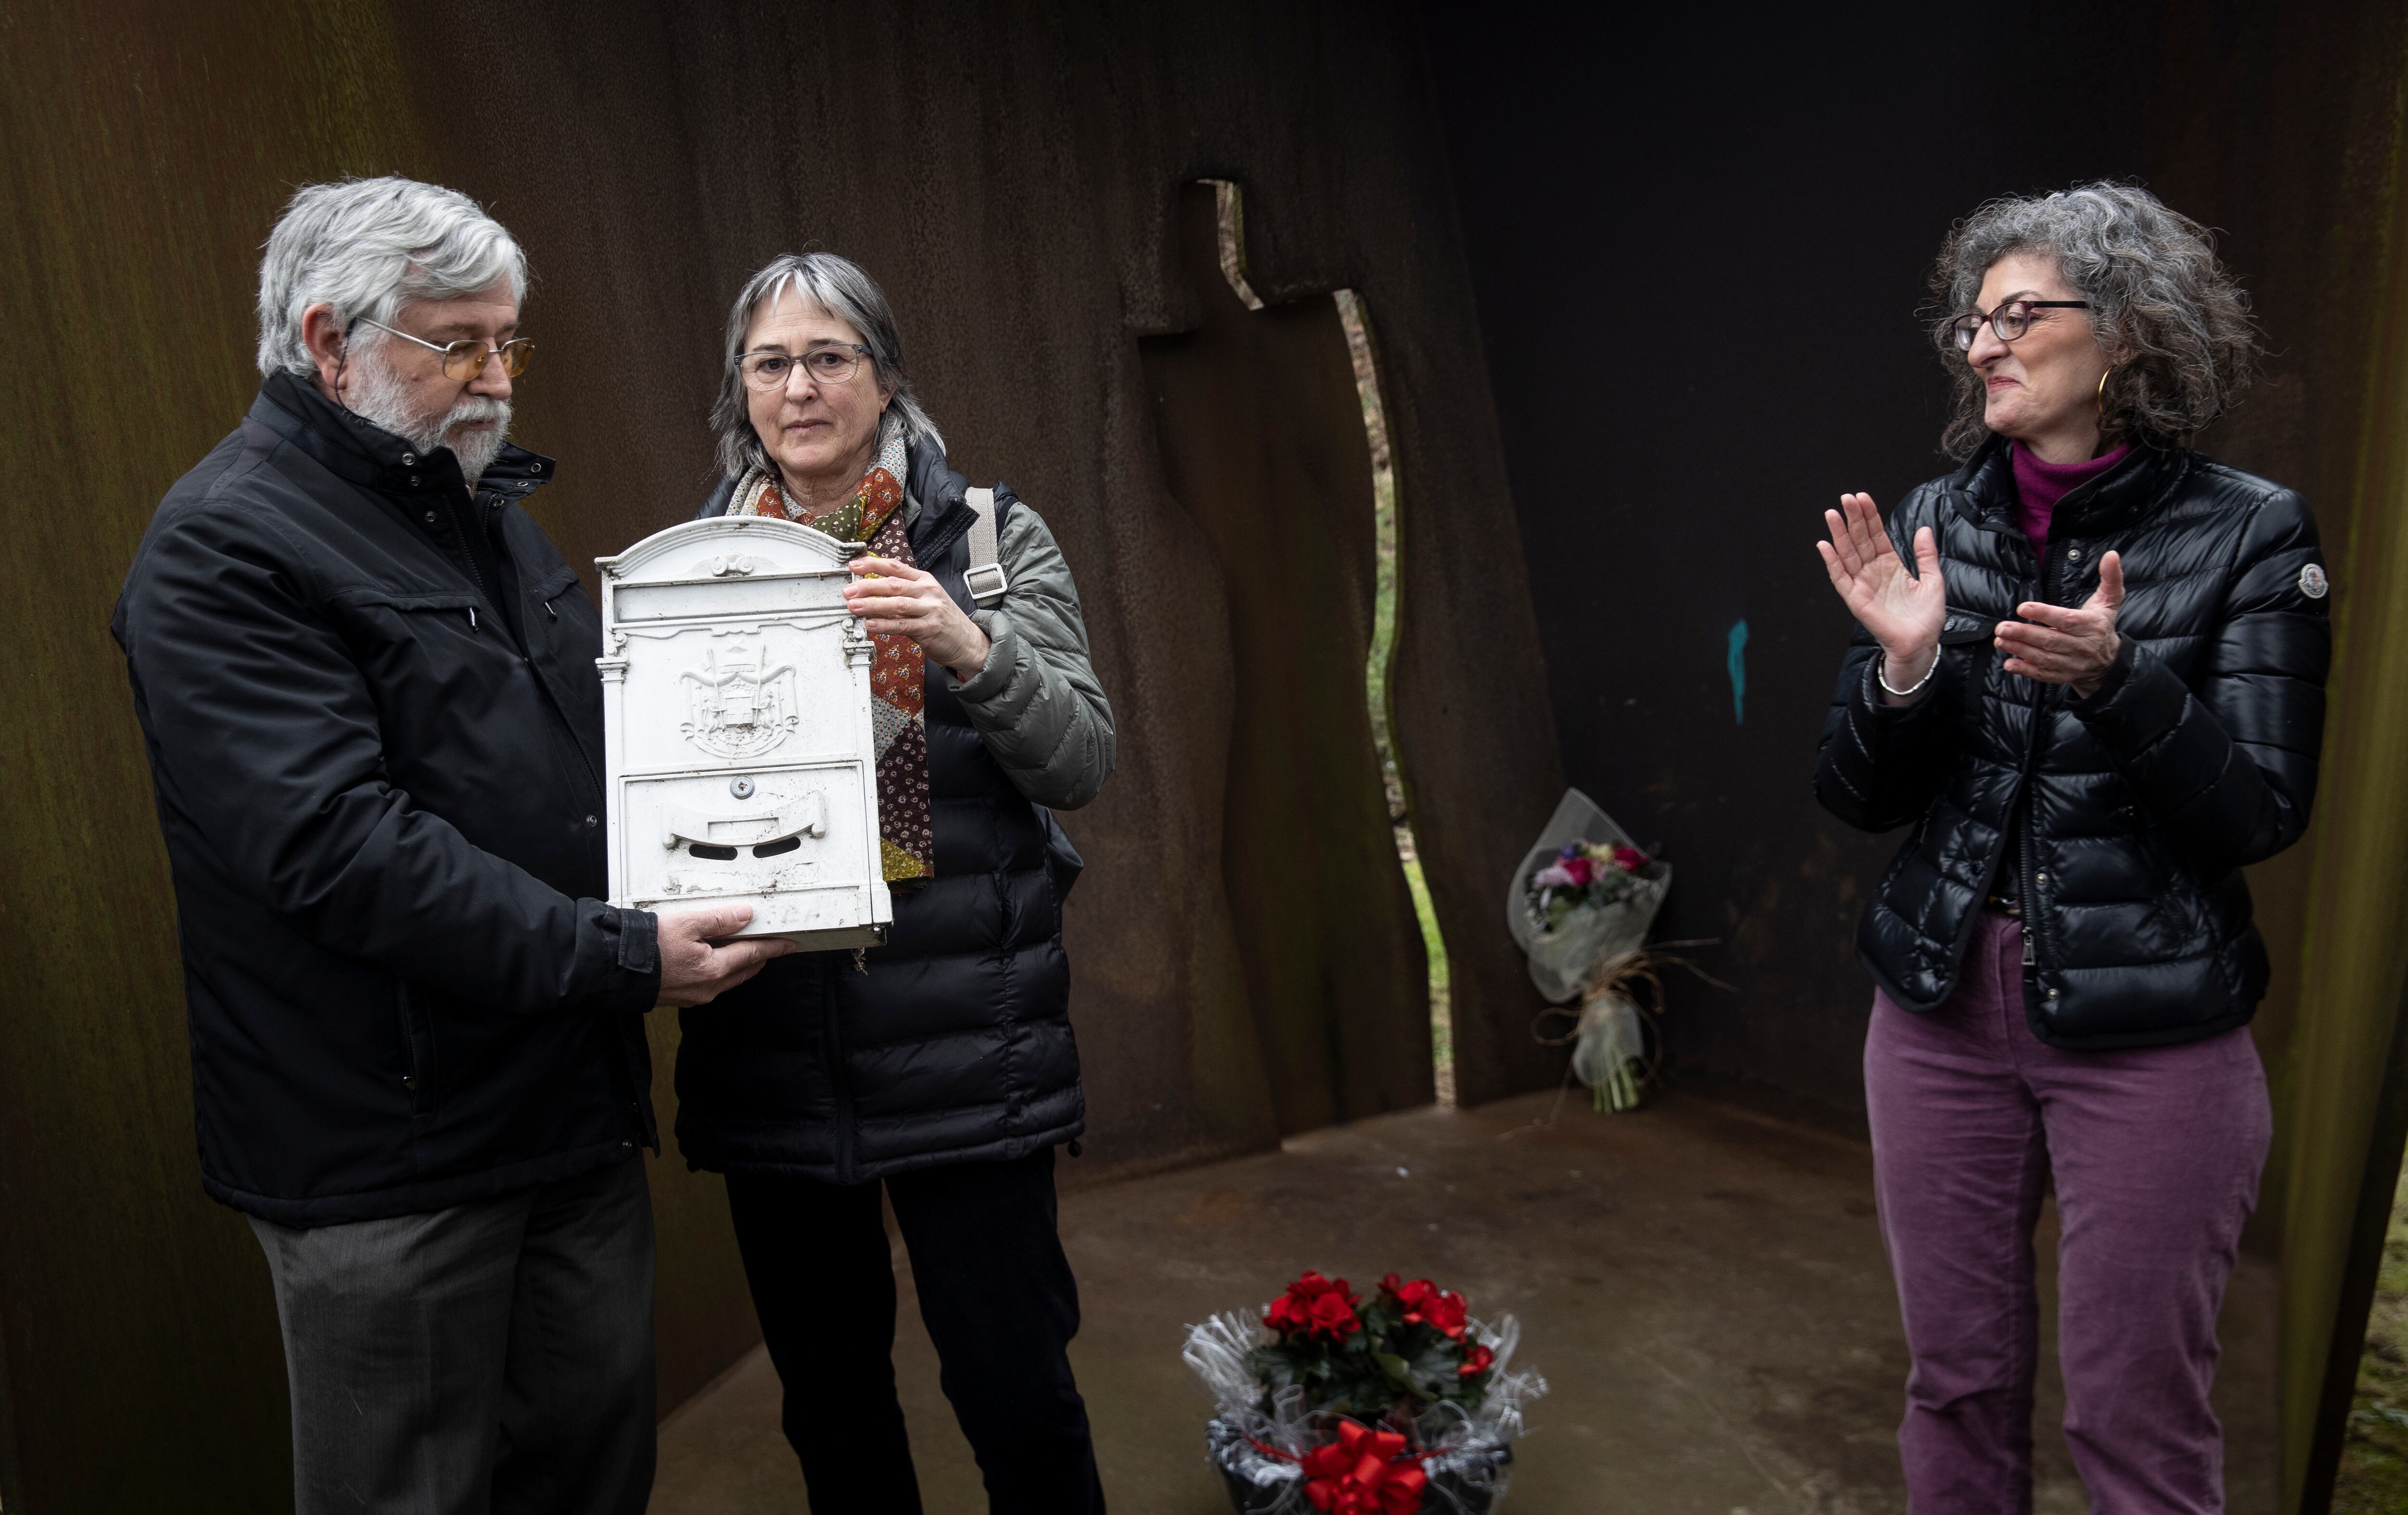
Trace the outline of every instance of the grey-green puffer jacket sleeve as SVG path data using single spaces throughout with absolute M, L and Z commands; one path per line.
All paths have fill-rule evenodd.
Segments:
M 999 525 L 996 556 L 1008 580 L 1007 593 L 995 606 L 973 614 L 993 643 L 984 667 L 968 682 L 952 685 L 994 758 L 1028 800 L 1056 809 L 1076 809 L 1093 800 L 1114 766 L 1114 727 L 1110 706 L 1094 672 L 1076 585 L 1059 546 L 1039 515 L 1024 501 L 1014 500 Z

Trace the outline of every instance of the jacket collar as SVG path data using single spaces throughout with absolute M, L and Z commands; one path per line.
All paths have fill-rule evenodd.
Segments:
M 949 543 L 953 536 L 968 529 L 969 516 L 966 498 L 968 484 L 965 476 L 949 467 L 942 447 L 924 438 L 911 441 L 908 450 L 908 493 L 921 503 L 920 514 L 910 530 L 915 556 L 929 554 Z
M 2109 471 L 2068 493 L 2052 511 L 2052 535 L 2061 527 L 2069 535 L 2094 535 L 2119 529 L 2155 511 L 2179 485 L 2189 468 L 2189 453 L 2136 443 L 2124 460 Z M 1993 434 L 1946 483 L 1946 490 L 1963 518 L 1988 530 L 2021 533 L 2009 439 Z
M 249 417 L 265 426 L 349 483 L 382 495 L 418 495 L 464 485 L 456 458 L 447 446 L 421 455 L 414 444 L 326 398 L 312 382 L 289 371 L 280 371 L 265 380 Z M 551 458 L 506 441 L 478 485 L 520 499 L 552 479 L 555 465 Z

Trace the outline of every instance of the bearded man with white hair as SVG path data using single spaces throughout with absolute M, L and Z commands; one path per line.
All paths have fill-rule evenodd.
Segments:
M 392 177 L 308 186 L 296 193 L 265 249 L 258 300 L 260 395 L 242 423 L 165 496 L 130 570 L 111 628 L 126 655 L 179 903 L 203 1188 L 249 1218 L 269 1263 L 289 1367 L 298 1511 L 641 1512 L 653 1471 L 652 1225 L 640 1147 L 658 1150 L 643 1017 L 656 1004 L 699 1004 L 754 974 L 783 942 L 713 945 L 745 922 L 741 909 L 654 916 L 607 904 L 598 614 L 572 570 L 522 507 L 554 465 L 507 441 L 512 386 L 533 348 L 518 332 L 526 263 L 509 233 L 456 191 Z

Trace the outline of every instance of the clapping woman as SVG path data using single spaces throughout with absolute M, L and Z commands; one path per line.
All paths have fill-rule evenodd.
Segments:
M 1913 491 L 1884 524 L 1867 495 L 1844 496 L 1817 548 L 1857 625 L 1824 732 L 1815 790 L 1827 809 L 1868 831 L 1912 828 L 1862 918 L 1858 950 L 1876 985 L 1864 1065 L 1881 1214 L 1913 1358 L 1900 1445 L 1914 1508 L 1959 1514 L 2028 1511 L 2037 1321 L 2032 1240 L 2043 1193 L 2053 1183 L 2061 1220 L 2059 1312 L 2068 1440 L 2096 1509 L 2125 1514 L 2222 1509 L 2220 1426 L 2210 1407 L 2218 1308 L 2270 1142 L 2266 1081 L 2246 1025 L 2267 984 L 2268 963 L 2241 871 L 2300 839 L 2315 791 L 2329 654 L 2327 581 L 2313 519 L 2296 493 L 2190 450 L 2188 440 L 2238 398 L 2256 348 L 2245 303 L 2199 226 L 2136 187 L 2106 183 L 1985 205 L 1947 238 L 1934 279 L 1947 308 L 1934 333 L 1956 392 L 1945 444 L 1962 467 Z

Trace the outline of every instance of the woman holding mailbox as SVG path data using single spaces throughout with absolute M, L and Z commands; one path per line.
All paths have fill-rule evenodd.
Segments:
M 2060 1217 L 2060 1331 L 2068 1443 L 2097 1509 L 2123 1514 L 2222 1509 L 2221 1428 L 2210 1407 L 2217 1314 L 2271 1138 L 2266 1080 L 2246 1025 L 2267 984 L 2268 963 L 2241 871 L 2300 837 L 2315 786 L 2329 655 L 2328 584 L 2313 520 L 2297 494 L 2190 451 L 2186 441 L 2238 397 L 2257 346 L 2245 303 L 2198 226 L 2136 187 L 2106 183 L 1986 205 L 1953 231 L 1933 280 L 1947 306 L 1934 332 L 1956 385 L 1956 412 L 1943 440 L 1962 468 L 1911 493 L 1884 526 L 1867 495 L 1845 495 L 1818 550 L 1858 626 L 1826 726 L 1815 787 L 1826 807 L 1860 829 L 1913 829 L 1863 917 L 1858 949 L 1878 984 L 1864 1057 L 1880 1213 L 1914 1361 L 1899 1443 L 1914 1509 L 2028 1511 L 2036 1331 L 2032 1239 L 2052 1179 Z
M 1104 1508 L 1084 1411 L 1066 1354 L 1079 1320 L 1075 1283 L 1056 1236 L 1053 1148 L 1081 1134 L 1083 1111 L 1061 932 L 1061 901 L 1081 865 L 1049 810 L 1091 801 L 1113 766 L 1113 731 L 1067 564 L 1042 520 L 1005 486 L 975 492 L 947 464 L 940 435 L 911 392 L 894 314 L 878 284 L 848 259 L 815 253 L 778 258 L 752 278 L 731 309 L 715 423 L 724 478 L 700 514 L 758 514 L 799 521 L 867 548 L 844 594 L 870 634 L 882 848 L 896 916 L 884 947 L 787 956 L 707 1011 L 681 1013 L 677 1140 L 691 1164 L 725 1174 L 737 1235 L 769 1351 L 785 1388 L 783 1424 L 821 1515 L 921 1510 L 890 1361 L 896 1301 L 881 1190 L 898 1219 L 947 1393 L 982 1469 L 993 1510 L 1068 1515 Z

